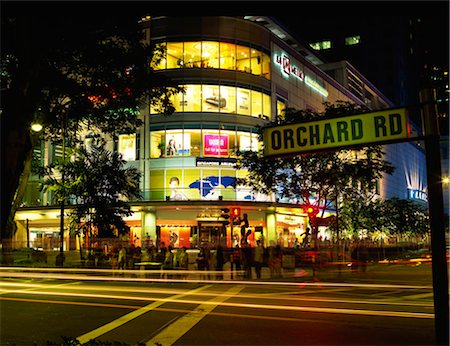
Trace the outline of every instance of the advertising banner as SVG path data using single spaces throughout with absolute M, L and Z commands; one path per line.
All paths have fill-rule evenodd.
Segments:
M 229 146 L 228 135 L 205 134 L 203 137 L 204 149 L 204 156 L 229 156 Z

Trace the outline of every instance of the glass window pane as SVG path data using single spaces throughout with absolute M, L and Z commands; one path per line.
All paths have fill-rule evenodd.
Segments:
M 201 141 L 201 130 L 185 130 L 185 135 L 188 134 L 190 138 L 190 156 L 194 156 L 198 157 L 202 155 L 200 155 Z
M 183 66 L 183 43 L 179 43 L 169 42 L 167 44 L 167 68 L 169 69 L 178 68 L 182 68 Z
M 200 194 L 200 169 L 196 168 L 197 169 L 184 169 L 184 187 L 185 187 L 184 191 L 189 200 L 199 200 L 201 195 Z
M 171 130 L 166 132 L 166 136 L 165 140 L 166 144 L 166 156 L 168 157 L 181 156 L 183 153 L 183 139 L 182 130 Z
M 151 62 L 151 67 L 155 70 L 166 69 L 166 43 L 160 43 L 156 45 L 156 50 L 161 51 L 161 55 L 156 54 L 153 58 Z
M 255 117 L 262 117 L 262 93 L 257 91 L 251 91 L 251 104 L 252 102 L 251 111 L 251 115 Z
M 200 68 L 201 66 L 201 42 L 185 42 L 184 45 L 184 59 L 185 67 L 188 68 Z
M 266 79 L 270 80 L 271 76 L 270 77 L 271 67 L 271 63 L 269 55 L 263 53 L 262 58 L 262 74 Z
M 127 134 L 125 135 L 119 135 L 118 144 L 118 151 L 121 155 L 122 153 L 122 158 L 127 161 L 132 161 L 136 160 L 136 134 Z
M 225 138 L 225 139 L 228 143 L 228 148 L 227 152 L 223 151 L 221 156 L 224 157 L 236 157 L 238 149 L 236 141 L 236 132 L 234 131 L 221 130 L 220 132 L 221 138 Z
M 179 93 L 174 95 L 172 95 L 170 99 L 172 103 L 175 108 L 175 112 L 183 112 L 183 107 L 184 103 L 183 98 L 184 96 L 182 92 Z
M 227 169 L 221 169 L 220 172 L 221 177 L 220 181 L 221 195 L 222 196 L 224 200 L 235 200 L 236 198 L 236 192 L 235 188 L 236 184 L 236 172 L 235 170 Z
M 250 66 L 250 48 L 248 47 L 237 45 L 237 49 L 236 54 L 237 58 L 236 62 L 237 70 L 243 72 L 251 73 L 252 72 Z
M 203 156 L 208 157 L 208 156 L 217 157 L 229 157 L 229 136 L 226 134 L 219 134 L 219 131 L 208 130 L 203 132 Z
M 202 169 L 201 186 L 201 195 L 202 199 L 217 200 L 220 193 L 220 187 L 219 180 L 220 178 L 218 169 Z
M 203 106 L 202 108 L 203 112 L 219 112 L 219 108 L 224 108 L 226 105 L 226 101 L 225 99 L 220 97 L 219 88 L 219 86 L 211 85 L 203 85 L 203 94 L 202 92 L 203 100 Z
M 165 157 L 165 150 L 166 146 L 165 137 L 165 131 L 152 131 L 150 135 L 150 158 L 154 158 Z
M 360 36 L 359 35 L 357 36 L 346 37 L 345 40 L 345 44 L 348 45 L 355 45 L 359 43 L 360 43 Z
M 263 93 L 263 114 L 269 121 L 271 118 L 271 113 L 272 115 L 271 108 L 271 99 L 270 95 Z
M 184 181 L 182 175 L 183 173 L 181 169 L 167 169 L 166 172 L 166 196 L 169 196 L 169 200 L 189 200 L 185 193 L 187 189 L 185 187 Z
M 205 68 L 219 68 L 219 43 L 217 42 L 207 41 L 203 41 L 202 44 L 202 67 Z
M 251 50 L 251 73 L 257 75 L 261 75 L 262 73 L 262 63 L 261 52 L 253 48 Z
M 235 70 L 236 68 L 236 47 L 234 44 L 221 42 L 220 45 L 220 68 L 223 69 Z
M 163 200 L 165 199 L 164 190 L 164 171 L 162 170 L 150 170 L 150 197 L 149 195 L 150 200 Z
M 201 101 L 202 90 L 202 86 L 200 85 L 187 85 L 186 88 L 186 93 L 184 96 L 184 111 L 187 112 L 192 112 L 196 111 L 200 112 L 202 108 Z
M 241 88 L 237 88 L 237 113 L 239 114 L 250 115 L 250 90 L 245 89 Z
M 236 112 L 236 87 L 220 86 L 220 97 L 224 99 L 225 101 L 225 106 L 219 110 L 222 112 L 235 114 Z
M 277 114 L 277 116 L 284 118 L 284 111 L 286 107 L 286 104 L 284 100 L 279 99 L 278 98 L 276 102 L 277 110 L 276 108 Z

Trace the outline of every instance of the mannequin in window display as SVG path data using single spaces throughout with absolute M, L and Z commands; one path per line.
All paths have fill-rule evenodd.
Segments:
M 177 154 L 177 150 L 175 142 L 176 141 L 172 138 L 171 138 L 168 143 L 166 152 L 167 156 L 173 156 Z
M 169 184 L 171 191 L 170 200 L 188 200 L 188 199 L 184 193 L 179 189 L 179 178 L 177 177 L 172 177 L 170 180 Z

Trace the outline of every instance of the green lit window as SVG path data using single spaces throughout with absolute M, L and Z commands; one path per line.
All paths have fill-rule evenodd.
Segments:
M 358 35 L 356 36 L 346 37 L 345 40 L 345 45 L 355 45 L 360 43 L 360 36 Z
M 312 43 L 310 43 L 310 45 L 313 49 L 318 50 L 330 49 L 331 47 L 331 41 L 327 41 L 329 40 L 325 41 L 318 42 Z

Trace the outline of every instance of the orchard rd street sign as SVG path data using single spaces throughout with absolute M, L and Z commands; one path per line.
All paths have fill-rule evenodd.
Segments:
M 285 156 L 318 152 L 331 149 L 335 149 L 355 146 L 360 146 L 366 144 L 379 144 L 400 141 L 409 138 L 410 132 L 406 108 L 399 108 L 334 118 L 283 125 L 263 128 L 264 154 L 265 157 L 276 156 Z

